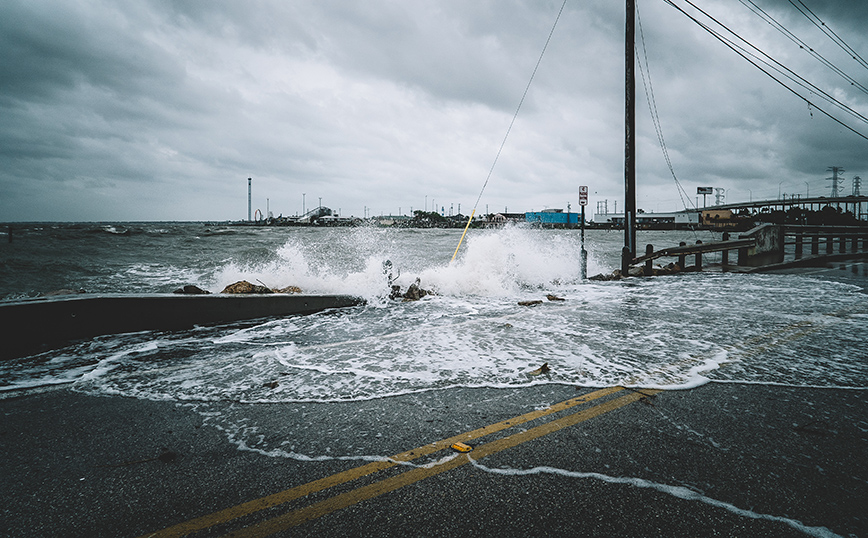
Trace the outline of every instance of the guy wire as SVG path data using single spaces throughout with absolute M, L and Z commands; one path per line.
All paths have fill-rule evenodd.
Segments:
M 499 148 L 493 161 L 481 190 L 475 203 L 469 219 L 450 262 L 454 261 L 463 240 L 468 230 L 483 193 L 488 183 L 514 124 L 527 95 L 553 34 L 559 20 L 568 0 L 564 0 L 561 6 L 548 36 L 518 105 Z

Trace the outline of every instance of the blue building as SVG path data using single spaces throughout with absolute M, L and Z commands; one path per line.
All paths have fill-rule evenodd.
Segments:
M 548 209 L 540 212 L 525 212 L 525 219 L 528 223 L 541 225 L 545 227 L 569 227 L 578 226 L 580 221 L 580 213 L 574 212 L 565 212 L 561 209 Z

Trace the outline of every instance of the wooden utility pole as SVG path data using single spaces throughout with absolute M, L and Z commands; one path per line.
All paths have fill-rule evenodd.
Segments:
M 625 210 L 624 214 L 625 242 L 622 251 L 622 273 L 626 275 L 630 263 L 636 254 L 636 212 L 635 159 L 636 155 L 635 146 L 635 54 L 634 50 L 635 22 L 635 0 L 626 0 L 625 62 Z

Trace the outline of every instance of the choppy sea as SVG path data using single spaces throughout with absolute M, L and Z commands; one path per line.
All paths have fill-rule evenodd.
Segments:
M 780 274 L 740 274 L 708 272 L 607 282 L 582 281 L 579 268 L 580 232 L 516 227 L 469 231 L 455 261 L 450 262 L 462 230 L 250 227 L 200 223 L 14 224 L 12 241 L 0 243 L 0 301 L 16 300 L 60 289 L 83 290 L 88 293 L 166 293 L 188 283 L 215 292 L 240 279 L 273 287 L 298 286 L 306 293 L 351 294 L 366 298 L 366 305 L 321 313 L 168 332 L 154 331 L 100 337 L 53 351 L 0 363 L 0 395 L 59 384 L 80 392 L 188 402 L 326 402 L 371 399 L 455 387 L 516 387 L 540 384 L 688 388 L 712 381 L 863 389 L 868 387 L 868 283 L 864 264 Z M 616 269 L 623 239 L 619 232 L 591 230 L 586 232 L 590 275 Z M 709 232 L 639 232 L 638 243 L 665 247 L 687 241 L 720 239 Z M 405 288 L 417 279 L 434 294 L 409 303 L 389 299 L 389 281 L 382 267 L 390 260 L 395 283 Z M 546 362 L 550 372 L 535 376 L 527 374 Z M 543 300 L 534 307 L 520 306 L 518 301 Z M 548 301 L 549 293 L 565 300 Z

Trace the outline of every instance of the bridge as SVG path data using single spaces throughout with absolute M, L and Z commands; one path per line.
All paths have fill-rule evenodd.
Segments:
M 755 212 L 778 211 L 785 211 L 793 207 L 814 211 L 818 211 L 827 206 L 832 206 L 845 212 L 850 212 L 860 220 L 868 220 L 868 196 L 860 195 L 852 195 L 844 197 L 808 197 L 802 198 L 799 194 L 788 198 L 784 195 L 781 199 L 741 202 L 731 204 L 717 205 L 700 209 L 697 211 L 710 210 L 730 210 L 736 213 L 745 210 Z
M 636 218 L 637 224 L 641 226 L 649 226 L 670 224 L 676 227 L 687 228 L 701 223 L 700 214 L 705 213 L 730 210 L 734 214 L 742 214 L 746 212 L 753 214 L 766 213 L 780 211 L 785 212 L 793 208 L 811 211 L 820 211 L 826 207 L 832 207 L 844 213 L 852 213 L 858 220 L 868 222 L 868 196 L 860 195 L 854 195 L 842 197 L 808 197 L 802 198 L 799 194 L 789 198 L 785 196 L 777 199 L 741 202 L 703 207 L 672 212 L 651 212 L 637 213 Z M 599 224 L 624 225 L 624 213 L 613 213 L 603 212 L 594 214 L 594 222 Z

